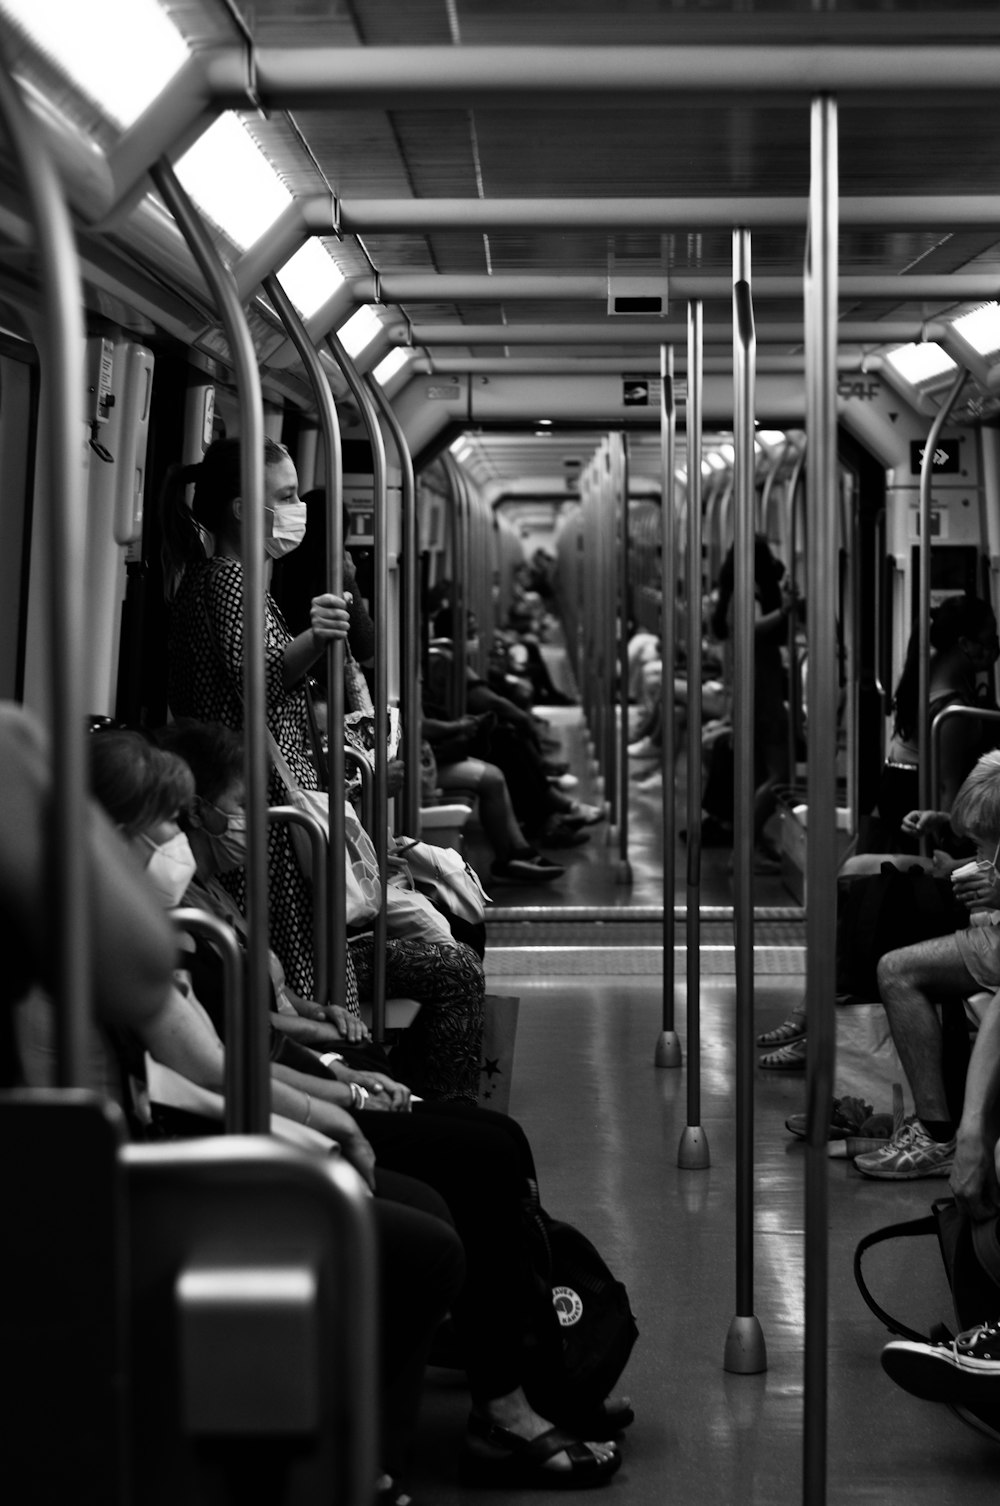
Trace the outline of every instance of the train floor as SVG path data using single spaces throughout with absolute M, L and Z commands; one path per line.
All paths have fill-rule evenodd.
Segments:
M 607 1496 L 639 1506 L 719 1506 L 803 1502 L 804 1199 L 805 1147 L 785 1129 L 786 1116 L 805 1107 L 802 1074 L 755 1071 L 753 1305 L 767 1347 L 765 1372 L 734 1375 L 723 1370 L 724 1343 L 736 1312 L 735 1155 L 735 987 L 728 927 L 715 921 L 703 933 L 700 997 L 702 1051 L 699 1114 L 711 1164 L 699 1172 L 677 1168 L 678 1151 L 688 1116 L 684 954 L 678 945 L 674 989 L 684 1065 L 663 1070 L 652 1063 L 662 1020 L 662 877 L 659 794 L 632 794 L 632 884 L 617 883 L 617 855 L 599 837 L 566 854 L 567 874 L 542 892 L 507 888 L 490 914 L 487 972 L 489 990 L 521 999 L 509 1111 L 523 1123 L 535 1148 L 544 1205 L 586 1231 L 627 1286 L 641 1333 L 619 1390 L 630 1395 L 638 1416 L 623 1445 L 624 1463 Z M 848 1161 L 830 1159 L 827 1500 L 837 1506 L 948 1506 L 989 1497 L 1000 1461 L 997 1445 L 977 1435 L 941 1406 L 912 1399 L 883 1376 L 878 1355 L 889 1336 L 866 1307 L 853 1283 L 852 1253 L 860 1236 L 884 1224 L 922 1216 L 947 1187 L 941 1180 L 890 1184 L 867 1180 Z M 769 1029 L 803 993 L 805 972 L 801 913 L 779 879 L 758 880 L 757 904 L 779 907 L 755 931 L 755 1027 Z M 469 1400 L 461 1376 L 432 1369 L 411 1485 L 417 1500 L 462 1506 L 483 1494 L 459 1485 L 456 1462 Z M 869 1279 L 886 1306 L 920 1330 L 954 1317 L 935 1240 L 925 1239 L 872 1252 Z M 561 708 L 551 715 L 586 798 L 593 792 L 578 710 Z M 707 850 L 703 904 L 731 904 L 727 851 Z M 515 1499 L 529 1506 L 550 1493 L 522 1491 Z M 474 861 L 482 855 L 474 829 L 467 847 Z

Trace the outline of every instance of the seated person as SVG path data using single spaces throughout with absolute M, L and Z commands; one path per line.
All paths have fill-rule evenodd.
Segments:
M 944 1078 L 941 1023 L 936 1006 L 945 1000 L 962 1000 L 979 991 L 1000 989 L 1000 878 L 996 866 L 1000 843 L 1000 751 L 985 754 L 960 788 L 949 816 L 939 812 L 911 812 L 902 824 L 917 835 L 948 826 L 975 842 L 978 862 L 958 865 L 946 858 L 944 865 L 952 870 L 955 891 L 971 912 L 969 928 L 885 954 L 878 966 L 879 989 L 899 1056 L 913 1093 L 916 1113 L 882 1148 L 856 1157 L 855 1164 L 866 1176 L 888 1180 L 949 1176 L 956 1154 L 956 1128 Z
M 394 1073 L 427 1097 L 475 1102 L 478 1097 L 485 983 L 481 962 L 471 947 L 459 942 L 432 942 L 389 937 L 386 944 L 386 977 L 389 994 L 414 998 L 421 1004 L 420 1012 L 394 1050 Z M 220 724 L 181 723 L 162 729 L 157 741 L 182 758 L 194 773 L 196 796 L 183 819 L 197 863 L 198 890 L 195 902 L 229 919 L 240 934 L 245 933 L 245 920 L 217 878 L 245 862 L 243 755 L 241 739 Z M 272 970 L 279 1024 L 315 1044 L 317 1031 L 305 1032 L 297 1023 L 299 1016 L 321 1024 L 326 1015 L 314 1001 L 303 999 L 288 986 L 277 958 L 272 953 Z M 359 996 L 370 998 L 374 967 L 374 939 L 370 934 L 352 938 L 347 961 L 356 973 Z M 343 1008 L 330 1015 L 338 1030 L 343 1028 Z M 349 1028 L 357 1035 L 359 1023 Z
M 505 1116 L 461 1105 L 413 1104 L 404 1086 L 385 1075 L 366 1094 L 355 1094 L 350 1116 L 340 1108 L 346 1077 L 331 1075 L 339 1066 L 304 1052 L 295 1089 L 281 1081 L 278 1067 L 271 1070 L 274 1101 L 305 1100 L 307 1120 L 335 1134 L 364 1169 L 387 1235 L 402 1218 L 401 1239 L 380 1239 L 382 1283 L 392 1277 L 393 1290 L 383 1293 L 383 1343 L 391 1361 L 392 1389 L 382 1403 L 390 1451 L 384 1462 L 394 1475 L 403 1465 L 415 1417 L 414 1378 L 418 1383 L 430 1331 L 425 1314 L 438 1321 L 447 1305 L 453 1317 L 474 1400 L 465 1446 L 466 1468 L 480 1480 L 513 1485 L 546 1485 L 556 1473 L 581 1484 L 598 1484 L 611 1477 L 622 1460 L 616 1447 L 605 1441 L 632 1419 L 627 1400 L 612 1401 L 587 1418 L 559 1417 L 557 1430 L 530 1405 L 531 1355 L 546 1333 L 558 1333 L 551 1303 L 537 1304 L 528 1268 L 521 1204 L 538 1184 L 529 1144 L 517 1124 Z M 137 734 L 106 734 L 101 764 L 115 776 L 100 783 L 121 788 L 123 771 L 131 775 L 131 800 L 119 802 L 114 813 L 136 832 L 133 839 L 167 856 L 157 865 L 162 902 L 195 897 L 187 881 L 194 865 L 175 818 L 149 824 L 167 806 L 177 817 L 177 756 L 148 746 Z M 384 1198 L 426 1200 L 430 1213 L 446 1207 L 465 1248 L 465 1280 L 457 1291 L 449 1228 L 411 1208 L 383 1208 Z M 189 801 L 196 844 L 201 841 L 211 803 L 196 795 Z M 229 822 L 237 813 L 235 799 L 218 806 L 227 826 L 213 840 L 237 837 Z M 164 779 L 171 791 L 154 799 Z M 353 1125 L 353 1136 L 342 1128 L 342 1119 Z M 398 1268 L 403 1260 L 411 1262 L 405 1276 Z M 399 1311 L 403 1299 L 415 1310 Z

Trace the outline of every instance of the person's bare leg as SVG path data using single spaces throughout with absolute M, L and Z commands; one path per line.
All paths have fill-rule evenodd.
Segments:
M 887 954 L 879 961 L 877 973 L 879 990 L 889 1021 L 893 1039 L 912 1091 L 916 1115 L 921 1121 L 947 1123 L 950 1119 L 942 1068 L 942 1033 L 936 1003 L 944 999 L 963 997 L 976 991 L 977 985 L 963 962 L 954 934 L 931 939 Z

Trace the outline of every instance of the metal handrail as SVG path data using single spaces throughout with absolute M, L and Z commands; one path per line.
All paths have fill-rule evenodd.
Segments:
M 687 1092 L 687 1121 L 678 1152 L 678 1165 L 686 1169 L 700 1169 L 710 1164 L 710 1149 L 701 1124 L 701 1032 L 700 999 L 701 964 L 700 947 L 701 921 L 702 783 L 702 550 L 703 526 L 702 489 L 703 359 L 703 307 L 700 301 L 688 305 L 688 386 L 686 420 L 688 487 L 687 585 L 688 689 L 687 770 L 687 852 L 685 934 L 686 952 Z
M 677 577 L 676 560 L 677 544 L 675 455 L 676 449 L 676 412 L 673 347 L 664 345 L 660 349 L 661 572 L 660 583 L 661 609 L 661 706 L 663 791 L 661 805 L 664 898 L 662 932 L 662 974 L 661 1029 L 654 1056 L 655 1065 L 665 1067 L 681 1065 L 680 1045 L 675 1026 L 675 932 L 673 898 L 675 883 L 675 857 L 674 828 L 676 816 L 675 778 L 676 768 L 675 743 L 672 726 L 673 706 L 673 679 L 677 657 L 676 628 Z M 623 719 L 627 735 L 628 684 L 626 662 L 624 678 Z M 627 778 L 627 746 L 622 753 Z
M 53 773 L 53 879 L 54 993 L 58 1012 L 57 1073 L 60 1087 L 86 1086 L 87 1034 L 92 1005 L 86 844 L 79 840 L 84 829 L 87 786 L 83 657 L 86 651 L 84 576 L 79 564 L 86 554 L 86 504 L 81 449 L 85 433 L 83 403 L 85 355 L 80 274 L 73 230 L 55 168 L 43 144 L 38 124 L 24 104 L 5 57 L 0 55 L 0 116 L 16 159 L 35 232 L 43 312 L 39 340 L 44 397 L 38 453 L 49 464 L 44 494 L 49 499 L 48 558 L 50 581 L 48 600 L 52 689 L 50 738 Z
M 266 813 L 269 824 L 296 825 L 305 831 L 310 844 L 313 899 L 314 995 L 319 1003 L 334 1002 L 331 989 L 328 941 L 328 918 L 334 909 L 327 899 L 328 892 L 327 883 L 328 874 L 337 865 L 327 862 L 330 851 L 343 851 L 343 841 L 336 847 L 333 817 L 339 802 L 331 801 L 331 825 L 329 838 L 320 821 L 308 811 L 295 806 L 270 807 Z M 340 827 L 343 832 L 343 808 L 340 804 Z M 346 918 L 342 927 L 346 942 Z M 335 975 L 342 978 L 345 973 L 339 972 Z M 344 866 L 341 862 L 339 866 L 343 873 Z
M 926 808 L 940 810 L 941 797 L 941 742 L 944 725 L 950 720 L 972 720 L 984 725 L 1000 726 L 1000 710 L 982 707 L 955 704 L 946 706 L 933 717 L 930 729 L 930 803 Z
M 939 436 L 968 376 L 965 367 L 959 367 L 945 400 L 935 416 L 921 457 L 919 503 L 918 680 L 918 804 L 923 810 L 930 807 L 931 781 L 928 720 L 930 669 L 930 613 L 931 563 L 930 520 L 932 496 L 933 458 Z
M 337 335 L 329 334 L 326 342 L 358 406 L 370 442 L 373 466 L 374 578 L 373 586 L 375 635 L 374 675 L 374 806 L 371 835 L 379 867 L 381 902 L 374 918 L 374 938 L 372 1000 L 372 1032 L 376 1041 L 384 1040 L 386 984 L 388 805 L 387 774 L 388 748 L 388 687 L 387 664 L 388 626 L 387 518 L 388 506 L 385 446 L 375 406 L 367 386 Z
M 225 1028 L 224 1125 L 228 1134 L 253 1133 L 250 1108 L 253 1101 L 253 1086 L 247 1077 L 248 1060 L 246 1003 L 244 995 L 243 950 L 231 926 L 206 910 L 186 906 L 171 912 L 171 918 L 177 930 L 192 932 L 206 937 L 218 950 L 222 960 Z
M 402 725 L 401 747 L 404 769 L 402 796 L 402 830 L 415 837 L 420 838 L 420 722 L 421 718 L 419 649 L 420 645 L 420 608 L 418 582 L 418 559 L 419 547 L 414 466 L 406 436 L 391 404 L 377 381 L 370 375 L 366 381 L 395 445 L 401 474 L 401 534 L 399 567 L 400 589 L 400 710 Z
M 345 743 L 343 751 L 345 762 L 351 764 L 360 776 L 362 805 L 361 819 L 365 829 L 370 836 L 373 831 L 375 787 L 373 767 L 367 757 L 354 747 Z
M 264 521 L 264 429 L 261 384 L 254 343 L 234 283 L 202 221 L 165 158 L 150 169 L 153 182 L 181 230 L 215 300 L 226 335 L 236 379 L 240 416 L 240 455 L 242 511 L 244 764 L 248 821 L 246 871 L 248 990 L 251 1024 L 247 1037 L 248 1124 L 257 1132 L 266 1133 L 269 1127 L 268 1012 L 267 938 L 268 934 L 267 848 L 266 812 L 269 762 L 266 749 Z
M 832 755 L 837 736 L 837 572 L 832 568 L 837 546 L 837 378 L 838 174 L 837 109 L 835 100 L 820 96 L 812 104 L 810 216 L 806 266 L 808 494 L 814 505 L 807 538 L 808 631 L 810 652 L 808 793 L 809 833 L 806 858 L 807 912 L 807 1131 L 805 1197 L 805 1331 L 802 1501 L 810 1506 L 824 1506 L 827 1483 L 827 1397 L 829 1270 L 829 1170 L 827 1142 L 835 1058 L 834 988 L 836 942 L 836 765 Z
M 316 400 L 323 438 L 325 463 L 324 480 L 326 515 L 326 577 L 329 590 L 336 595 L 342 591 L 344 551 L 343 528 L 343 462 L 339 422 L 333 394 L 318 355 L 299 316 L 276 276 L 265 276 L 262 285 L 282 321 L 302 361 Z M 329 991 L 331 978 L 345 979 L 347 970 L 346 885 L 345 866 L 339 858 L 345 847 L 344 806 L 338 798 L 329 805 L 330 840 L 325 847 L 324 887 L 330 903 L 314 898 L 314 913 L 324 930 L 322 957 L 330 963 L 316 989 L 316 999 L 323 1000 Z M 328 727 L 343 727 L 345 643 L 331 640 L 326 649 Z M 327 741 L 327 786 L 336 791 L 343 790 L 345 770 L 338 737 Z M 321 870 L 314 864 L 314 883 Z
M 727 1335 L 724 1368 L 740 1373 L 756 1373 L 767 1368 L 763 1337 L 754 1314 L 754 1256 L 753 1231 L 754 1123 L 753 916 L 754 714 L 755 659 L 754 572 L 754 510 L 756 470 L 754 440 L 754 409 L 756 340 L 750 282 L 750 232 L 736 228 L 733 237 L 734 466 L 735 490 L 733 650 L 734 668 L 735 794 L 734 874 L 736 1006 L 736 1114 L 737 1136 L 736 1198 L 736 1313 Z

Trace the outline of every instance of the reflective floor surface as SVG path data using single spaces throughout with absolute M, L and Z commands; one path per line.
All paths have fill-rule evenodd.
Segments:
M 533 1140 L 547 1210 L 582 1227 L 628 1287 L 641 1334 L 620 1388 L 632 1396 L 639 1416 L 624 1445 L 625 1464 L 603 1497 L 637 1506 L 824 1505 L 803 1488 L 804 1145 L 786 1132 L 785 1117 L 804 1108 L 804 1076 L 755 1070 L 752 1308 L 763 1332 L 767 1369 L 758 1375 L 733 1375 L 722 1369 L 726 1337 L 736 1313 L 734 984 L 730 926 L 723 918 L 703 926 L 700 958 L 701 1060 L 692 1116 L 709 1149 L 708 1169 L 682 1172 L 676 1164 L 689 1106 L 683 925 L 676 928 L 676 1020 L 685 1059 L 680 1069 L 656 1069 L 652 1059 L 662 1023 L 662 792 L 630 787 L 630 883 L 621 885 L 617 852 L 597 826 L 588 845 L 565 853 L 566 875 L 543 890 L 499 885 L 488 925 L 487 975 L 490 989 L 521 998 L 511 1109 Z M 825 1160 L 830 1200 L 826 1500 L 833 1506 L 950 1506 L 994 1498 L 1000 1447 L 978 1437 L 942 1408 L 907 1396 L 883 1376 L 878 1355 L 889 1336 L 864 1305 L 851 1275 L 857 1239 L 883 1224 L 924 1215 L 947 1184 L 937 1180 L 889 1184 L 864 1179 L 847 1160 Z M 804 991 L 803 915 L 779 876 L 755 880 L 755 902 L 769 918 L 755 925 L 755 1030 L 778 1024 Z M 452 1372 L 432 1371 L 412 1485 L 418 1502 L 463 1506 L 484 1493 L 460 1488 L 455 1463 L 469 1401 L 463 1383 Z M 882 1304 L 920 1330 L 953 1317 L 936 1242 L 927 1239 L 873 1251 L 868 1277 Z M 600 799 L 578 710 L 560 708 L 549 715 L 587 801 Z M 711 848 L 704 852 L 702 906 L 731 906 L 730 852 Z M 685 898 L 684 846 L 675 837 L 675 902 Z M 466 851 L 481 870 L 489 858 L 474 827 Z M 870 1093 L 880 1111 L 891 1106 L 888 1080 Z M 532 1506 L 549 1492 L 520 1492 L 515 1499 Z M 837 1078 L 836 1092 L 851 1092 L 852 1083 Z
M 723 1370 L 724 1345 L 735 1312 L 734 995 L 732 980 L 716 979 L 702 987 L 701 1126 L 712 1162 L 704 1171 L 679 1171 L 676 1157 L 687 1120 L 687 1069 L 654 1069 L 652 1059 L 661 1019 L 661 989 L 657 981 L 603 976 L 566 980 L 534 976 L 490 981 L 521 999 L 511 1111 L 525 1125 L 536 1151 L 544 1205 L 586 1231 L 628 1287 L 641 1334 L 622 1383 L 639 1415 L 624 1444 L 625 1463 L 606 1497 L 643 1506 L 797 1503 L 803 1497 L 803 1185 L 806 1149 L 784 1130 L 785 1116 L 804 1107 L 802 1076 L 756 1072 L 753 1308 L 763 1330 L 768 1370 L 758 1375 L 731 1375 Z M 882 1224 L 923 1215 L 945 1183 L 885 1184 L 866 1180 L 846 1161 L 829 1161 L 830 1231 L 828 1502 L 888 1506 L 949 1506 L 990 1499 L 1000 1453 L 939 1407 L 910 1398 L 883 1376 L 877 1357 L 888 1336 L 863 1304 L 852 1279 L 851 1260 L 857 1238 Z M 418 1500 L 458 1506 L 481 1494 L 458 1486 L 454 1460 L 468 1405 L 465 1390 L 450 1372 L 431 1374 L 413 1487 Z M 870 1258 L 870 1281 L 884 1304 L 919 1328 L 953 1317 L 935 1243 L 911 1240 L 904 1259 L 875 1250 Z M 758 984 L 755 1013 L 761 1029 L 777 1023 L 801 991 L 801 979 L 787 977 Z M 521 1492 L 516 1498 L 529 1506 L 546 1493 Z M 678 1001 L 678 1027 L 684 1040 L 683 1001 Z

